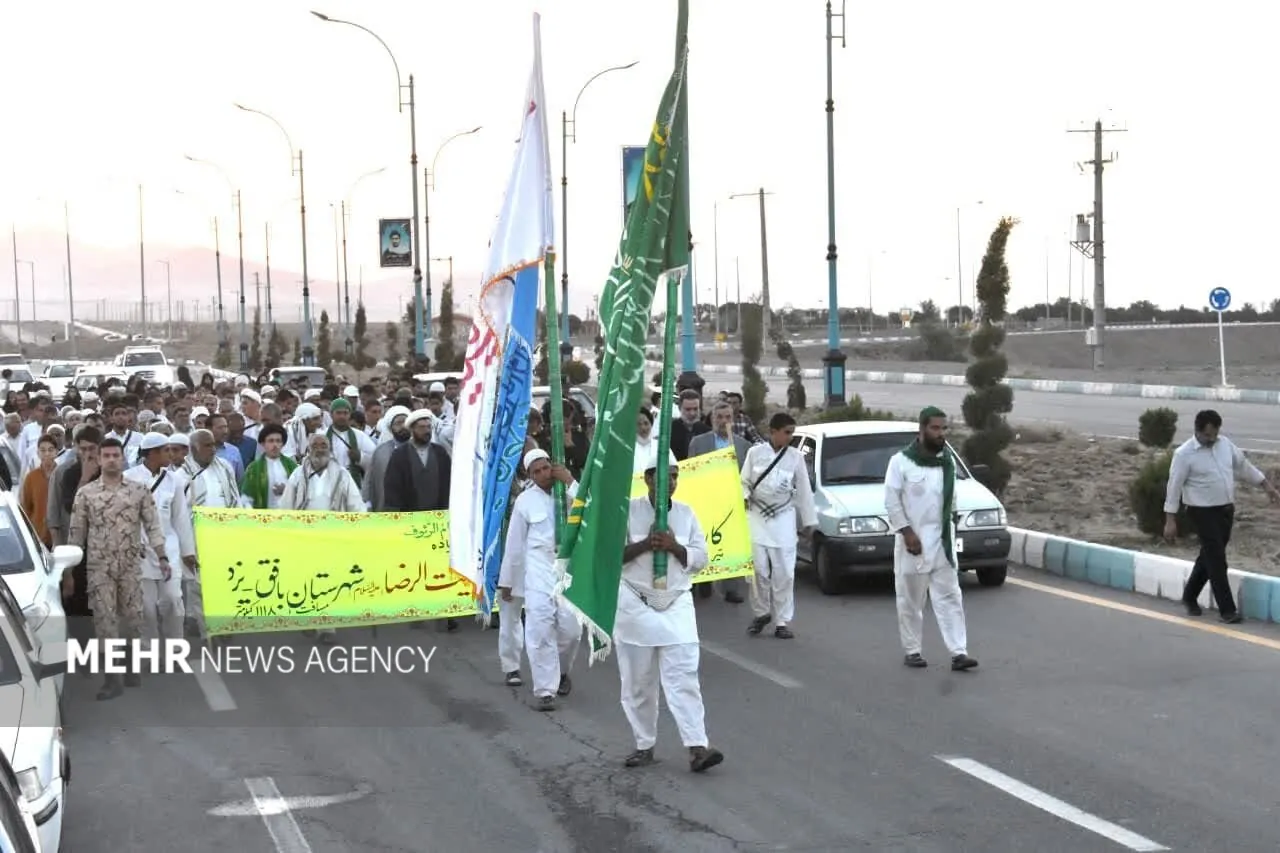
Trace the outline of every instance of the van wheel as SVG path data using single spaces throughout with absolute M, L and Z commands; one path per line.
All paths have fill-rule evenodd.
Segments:
M 1007 573 L 1007 565 L 997 567 L 976 569 L 976 572 L 979 583 L 984 586 L 993 587 L 1003 585 L 1006 579 Z
M 839 595 L 843 590 L 843 578 L 831 564 L 827 548 L 824 543 L 814 542 L 814 565 L 817 580 L 817 584 L 821 592 L 827 595 Z

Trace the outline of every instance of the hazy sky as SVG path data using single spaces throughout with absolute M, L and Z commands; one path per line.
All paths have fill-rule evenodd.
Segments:
M 74 236 L 99 246 L 136 244 L 136 184 L 145 183 L 147 241 L 176 246 L 211 245 L 210 215 L 231 216 L 227 186 L 216 172 L 184 161 L 184 154 L 215 160 L 243 190 L 249 255 L 262 257 L 262 222 L 273 222 L 272 264 L 301 269 L 296 196 L 285 140 L 267 120 L 233 109 L 234 101 L 274 114 L 305 153 L 312 275 L 332 276 L 334 250 L 332 209 L 362 173 L 387 165 L 352 194 L 351 264 L 378 278 L 376 219 L 411 215 L 407 111 L 398 114 L 393 66 L 376 40 L 354 28 L 322 23 L 307 13 L 312 7 L 379 32 L 417 82 L 419 156 L 425 166 L 452 133 L 482 124 L 483 130 L 444 149 L 431 199 L 431 255 L 455 255 L 461 301 L 474 288 L 512 157 L 531 54 L 531 12 L 540 10 L 559 217 L 560 117 L 591 74 L 636 59 L 640 65 L 596 80 L 580 102 L 577 143 L 569 146 L 571 308 L 580 313 L 607 276 L 621 229 L 620 147 L 644 142 L 672 62 L 675 0 L 475 0 L 463 3 L 438 0 L 226 0 L 220 3 L 67 0 L 0 4 L 0 71 L 5 131 L 0 137 L 0 224 L 61 228 L 62 199 L 70 197 Z M 1107 172 L 1108 301 L 1201 305 L 1214 284 L 1231 286 L 1237 304 L 1278 296 L 1268 247 L 1280 230 L 1275 149 L 1277 59 L 1267 4 L 1077 0 L 1071 3 L 923 0 L 849 6 L 847 48 L 835 47 L 837 208 L 841 304 L 867 305 L 869 286 L 877 311 L 930 298 L 953 305 L 957 287 L 956 207 L 961 207 L 964 289 L 998 215 L 1020 217 L 1009 251 L 1015 305 L 1044 299 L 1047 255 L 1053 296 L 1066 295 L 1068 263 L 1067 232 L 1075 214 L 1091 209 L 1092 180 L 1074 165 L 1091 157 L 1091 136 L 1064 132 L 1096 118 L 1129 129 L 1104 141 L 1120 158 Z M 719 200 L 719 276 L 722 292 L 734 287 L 734 257 L 740 258 L 743 296 L 760 288 L 759 218 L 754 199 L 727 200 L 731 193 L 767 188 L 770 279 L 775 307 L 826 304 L 824 7 L 820 0 L 691 0 L 691 174 L 700 300 L 710 302 L 714 283 L 713 206 Z M 1080 258 L 1070 286 L 1079 293 Z

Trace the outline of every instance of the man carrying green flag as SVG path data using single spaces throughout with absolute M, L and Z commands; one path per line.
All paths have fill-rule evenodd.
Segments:
M 679 110 L 686 67 L 687 0 L 681 0 L 677 37 L 677 66 L 668 83 L 647 146 L 640 191 L 628 217 L 617 261 L 601 297 L 600 314 L 605 326 L 605 354 L 600 373 L 598 397 L 602 404 L 597 427 L 559 551 L 560 593 L 589 632 L 592 643 L 591 663 L 605 659 L 611 646 L 622 575 L 623 549 L 627 541 L 637 416 L 645 388 L 645 344 L 658 278 L 688 263 L 688 228 L 675 213 L 685 204 L 680 190 L 686 123 Z
M 627 767 L 638 767 L 653 764 L 657 730 L 660 686 L 690 757 L 690 768 L 700 773 L 723 762 L 723 753 L 709 746 L 698 673 L 700 648 L 695 609 L 691 593 L 693 577 L 709 564 L 705 535 L 691 507 L 668 498 L 666 531 L 656 529 L 660 479 L 668 473 L 655 465 L 643 473 L 648 495 L 630 501 L 628 534 L 614 632 L 622 689 L 621 702 L 636 741 L 636 750 L 624 760 Z M 669 477 L 665 491 L 674 495 L 678 478 L 678 464 L 674 454 L 668 454 Z M 662 554 L 668 563 L 661 587 L 655 583 L 655 556 Z

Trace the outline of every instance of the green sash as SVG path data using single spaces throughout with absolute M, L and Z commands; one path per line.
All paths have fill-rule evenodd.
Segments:
M 942 509 L 943 543 L 948 563 L 955 567 L 953 535 L 954 496 L 956 476 L 955 461 L 951 450 L 948 446 L 942 453 L 935 455 L 924 452 L 919 445 L 918 439 L 904 448 L 901 452 L 908 460 L 921 467 L 943 469 L 943 505 Z
M 362 482 L 363 472 L 358 463 L 353 463 L 348 461 L 347 469 L 354 481 L 357 488 L 361 488 Z M 359 445 L 356 438 L 354 429 L 347 428 L 345 441 L 348 449 L 353 448 L 359 451 Z M 329 427 L 327 431 L 327 435 L 332 445 L 335 432 L 333 428 Z M 349 461 L 349 456 L 345 450 L 344 455 Z

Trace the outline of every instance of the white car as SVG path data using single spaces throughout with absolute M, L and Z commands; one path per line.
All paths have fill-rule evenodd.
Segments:
M 74 545 L 58 546 L 51 552 L 46 549 L 12 493 L 0 493 L 0 575 L 7 584 L 37 641 L 37 659 L 47 667 L 66 663 L 68 628 L 61 595 L 61 579 L 64 571 L 79 564 L 83 557 L 82 549 Z M 59 676 L 54 682 L 61 695 L 63 679 Z
M 798 426 L 792 444 L 804 453 L 819 520 L 812 547 L 802 538 L 798 545 L 799 556 L 813 565 L 820 590 L 827 594 L 837 594 L 843 589 L 842 578 L 849 573 L 892 571 L 896 537 L 889 525 L 885 503 L 884 479 L 890 459 L 919 436 L 916 423 L 888 421 L 855 421 Z M 959 571 L 974 571 L 983 586 L 999 586 L 1005 582 L 1011 542 L 1006 511 L 997 497 L 977 479 L 985 472 L 981 465 L 970 468 L 958 459 L 954 503 Z
M 19 781 L 4 755 L 0 752 L 0 851 L 19 853 L 42 853 L 38 829 L 22 794 Z
M 176 371 L 164 354 L 163 350 L 156 346 L 132 346 L 126 347 L 114 361 L 115 368 L 123 372 L 129 377 L 137 375 L 153 385 L 172 385 L 176 380 Z
M 79 369 L 85 363 L 78 361 L 59 361 L 47 363 L 40 377 L 40 381 L 47 385 L 54 401 L 60 403 Z
M 29 810 L 36 825 L 41 850 L 54 853 L 59 850 L 65 809 L 66 786 L 70 779 L 70 765 L 65 746 L 57 691 L 51 679 L 66 672 L 66 662 L 48 667 L 38 661 L 35 640 L 8 585 L 0 579 L 0 749 L 15 772 L 25 808 Z
M 122 386 L 128 381 L 128 374 L 119 369 L 109 365 L 88 365 L 78 368 L 71 385 L 82 394 L 87 391 L 95 391 L 100 386 L 111 380 L 118 380 Z

